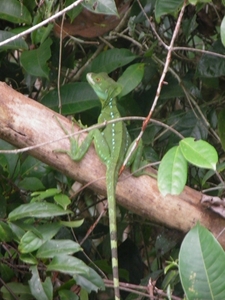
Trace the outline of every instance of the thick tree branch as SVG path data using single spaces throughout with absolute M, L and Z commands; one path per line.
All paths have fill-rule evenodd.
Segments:
M 143 176 L 135 178 L 126 171 L 121 176 L 117 186 L 117 195 L 118 203 L 130 210 L 148 219 L 153 220 L 166 226 L 175 228 L 187 232 L 198 221 L 212 231 L 216 237 L 225 227 L 225 220 L 205 208 L 200 204 L 201 194 L 187 186 L 181 195 L 177 196 L 173 196 L 169 195 L 165 197 L 161 196 L 158 190 L 156 180 L 147 176 Z M 55 114 L 70 133 L 72 125 L 70 121 L 42 105 L 24 96 L 12 89 L 4 83 L 0 83 L 0 138 L 20 148 L 32 146 L 66 136 L 54 117 Z M 101 163 L 95 153 L 94 147 L 92 146 L 82 161 L 78 163 L 71 161 L 67 155 L 53 152 L 56 149 L 69 149 L 70 145 L 68 138 L 56 142 L 47 144 L 43 146 L 33 149 L 29 153 L 49 165 L 74 179 L 84 183 L 93 182 L 90 187 L 99 193 L 106 194 L 105 178 L 105 168 Z M 220 236 L 221 245 L 225 248 L 225 233 Z M 76 126 L 73 130 L 77 131 Z

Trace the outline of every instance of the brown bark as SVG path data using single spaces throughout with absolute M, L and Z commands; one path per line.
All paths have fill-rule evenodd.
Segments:
M 178 229 L 187 232 L 198 221 L 212 231 L 216 237 L 225 227 L 225 220 L 218 215 L 204 208 L 200 203 L 201 197 L 201 193 L 187 187 L 180 196 L 173 196 L 169 195 L 164 197 L 159 193 L 156 180 L 148 176 L 142 176 L 138 178 L 131 176 L 128 171 L 125 171 L 120 178 L 117 187 L 117 195 L 118 203 L 130 210 L 148 219 L 153 220 L 166 226 Z M 20 148 L 37 145 L 41 143 L 47 142 L 66 136 L 53 116 L 56 115 L 65 127 L 70 133 L 72 125 L 70 121 L 42 105 L 22 95 L 11 88 L 4 83 L 0 83 L 0 137 L 10 143 Z M 69 149 L 70 145 L 69 140 L 66 138 L 59 141 L 42 146 L 29 151 L 30 154 L 75 180 L 85 183 L 93 182 L 90 187 L 99 193 L 106 194 L 105 178 L 105 168 L 99 160 L 92 146 L 81 162 L 73 162 L 66 154 L 54 153 L 54 149 Z M 221 244 L 225 249 L 225 236 L 223 233 L 220 237 Z M 74 131 L 79 130 L 75 126 Z

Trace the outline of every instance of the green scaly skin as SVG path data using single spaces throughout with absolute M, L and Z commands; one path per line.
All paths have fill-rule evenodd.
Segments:
M 101 160 L 105 163 L 107 169 L 106 172 L 106 180 L 108 204 L 110 234 L 112 261 L 113 277 L 115 296 L 116 300 L 120 299 L 119 284 L 118 264 L 117 241 L 116 205 L 115 192 L 118 178 L 118 174 L 124 160 L 126 151 L 128 147 L 129 141 L 127 130 L 123 122 L 115 122 L 117 123 L 108 124 L 106 128 L 102 132 L 102 133 L 108 146 L 109 152 L 99 155 Z M 88 81 L 101 101 L 102 107 L 101 113 L 98 119 L 98 123 L 115 119 L 120 118 L 120 114 L 116 106 L 117 96 L 121 93 L 122 87 L 114 81 L 105 73 L 96 74 L 90 73 L 86 75 Z M 103 150 L 101 145 L 99 145 L 100 151 Z M 98 147 L 95 141 L 95 145 Z
M 106 166 L 106 180 L 108 204 L 109 219 L 110 235 L 112 259 L 113 279 L 115 295 L 116 300 L 120 300 L 118 264 L 117 241 L 116 205 L 116 200 L 115 196 L 118 177 L 119 172 L 125 158 L 127 151 L 129 154 L 130 138 L 124 122 L 116 122 L 107 125 L 102 131 L 97 129 L 91 130 L 81 145 L 79 147 L 77 140 L 73 138 L 70 138 L 71 147 L 70 151 L 62 150 L 55 150 L 59 152 L 67 153 L 71 159 L 77 161 L 81 160 L 87 151 L 92 141 L 94 141 L 96 152 L 100 159 Z M 117 108 L 116 101 L 117 103 L 117 96 L 121 93 L 122 89 L 121 85 L 112 80 L 106 73 L 93 74 L 95 73 L 87 73 L 87 80 L 98 96 L 102 106 L 101 112 L 98 120 L 98 124 L 108 121 L 120 118 L 120 114 Z M 129 162 L 129 166 L 134 161 L 136 153 L 135 153 Z M 67 135 L 68 133 L 58 121 L 59 124 Z

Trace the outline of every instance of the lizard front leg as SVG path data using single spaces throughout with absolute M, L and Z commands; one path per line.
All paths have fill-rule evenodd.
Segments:
M 74 137 L 69 137 L 70 143 L 70 150 L 62 149 L 58 149 L 54 150 L 54 152 L 61 153 L 66 153 L 72 160 L 76 161 L 80 161 L 86 153 L 88 150 L 93 140 L 95 145 L 96 151 L 96 152 L 104 164 L 110 155 L 108 146 L 101 132 L 97 129 L 94 129 L 90 131 L 81 144 L 79 144 L 79 136 L 77 139 Z M 66 129 L 58 119 L 56 116 L 56 119 L 59 125 L 67 136 L 69 133 Z

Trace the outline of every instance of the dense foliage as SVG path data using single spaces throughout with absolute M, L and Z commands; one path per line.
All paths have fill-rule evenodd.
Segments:
M 153 116 L 143 134 L 145 159 L 152 163 L 160 162 L 158 184 L 162 195 L 180 193 L 186 183 L 193 188 L 222 198 L 224 182 L 225 112 L 224 106 L 225 44 L 224 1 L 141 0 L 127 1 L 116 1 L 116 6 L 113 0 L 85 1 L 64 14 L 53 23 L 47 19 L 74 2 L 70 0 L 62 1 L 8 0 L 0 2 L 0 80 L 6 82 L 19 92 L 32 98 L 53 110 L 66 115 L 71 115 L 87 126 L 95 124 L 100 110 L 99 101 L 87 82 L 85 77 L 88 72 L 106 72 L 123 86 L 118 105 L 122 116 L 147 116 L 153 107 Z M 99 205 L 104 199 L 86 189 L 77 195 L 79 188 L 68 178 L 43 163 L 24 153 L 24 155 L 0 154 L 0 299 L 79 299 L 100 299 L 112 297 L 112 282 L 106 278 L 111 275 L 110 253 L 107 217 L 97 221 Z M 185 237 L 176 231 L 153 224 L 120 207 L 118 211 L 120 244 L 119 251 L 121 281 L 131 283 L 122 286 L 124 299 L 136 299 L 138 294 L 143 297 L 158 295 L 159 299 L 193 299 L 222 299 L 225 292 L 224 273 L 224 252 L 213 236 L 198 223 Z M 133 140 L 141 130 L 141 122 L 132 120 L 126 125 Z M 7 43 L 1 43 L 43 21 L 47 20 L 46 24 Z M 11 149 L 12 145 L 0 140 L 0 149 Z M 116 27 L 119 23 L 117 16 L 118 11 L 121 17 L 121 26 Z M 127 292 L 137 291 L 136 295 Z M 105 286 L 111 287 L 104 292 Z

